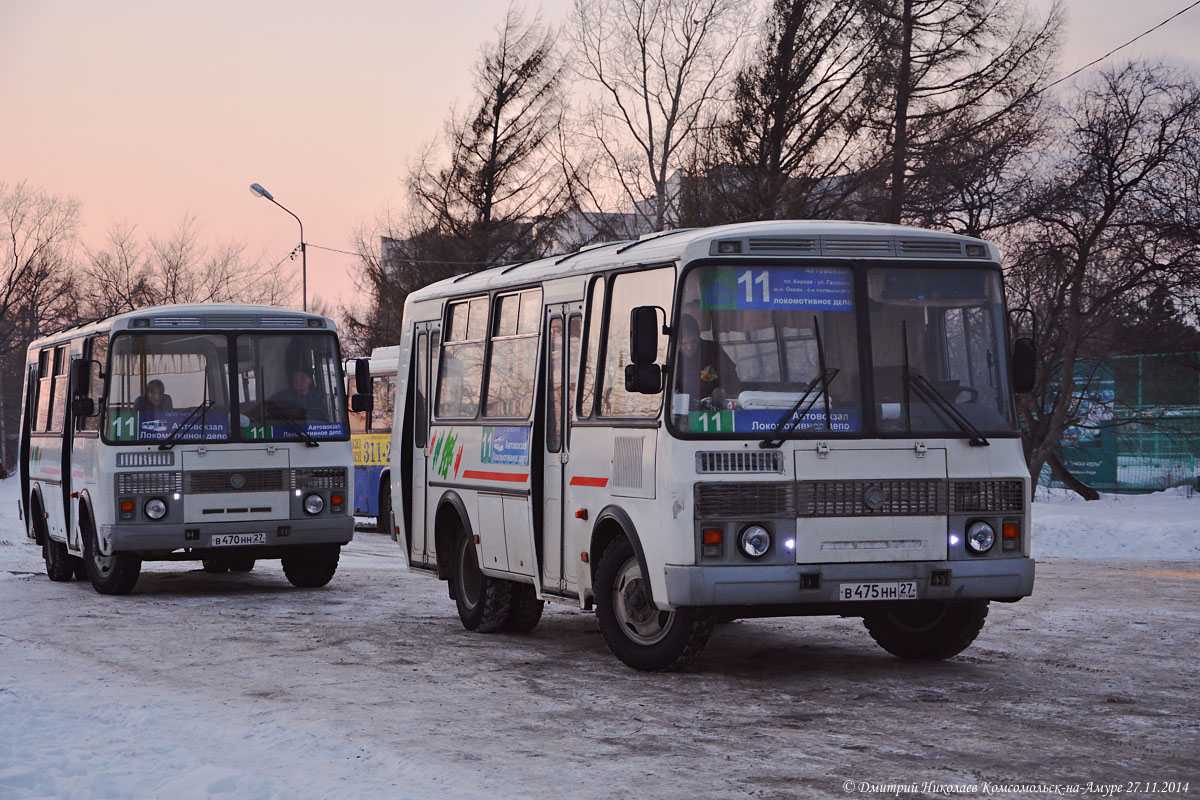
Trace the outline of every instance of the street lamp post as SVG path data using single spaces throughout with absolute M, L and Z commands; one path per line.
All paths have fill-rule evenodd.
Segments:
M 306 267 L 306 246 L 303 233 L 303 224 L 299 217 L 274 199 L 273 195 L 261 185 L 253 182 L 249 187 L 252 194 L 267 199 L 296 219 L 300 226 L 300 248 L 302 260 L 302 309 L 307 312 Z

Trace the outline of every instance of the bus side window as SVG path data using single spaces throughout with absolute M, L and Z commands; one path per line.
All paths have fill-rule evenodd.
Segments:
M 95 403 L 97 414 L 91 417 L 76 417 L 77 431 L 98 431 L 101 417 L 100 408 L 103 392 L 103 379 L 102 375 L 106 362 L 108 343 L 107 333 L 91 337 L 85 344 L 84 358 L 97 362 L 101 365 L 92 364 L 90 368 L 91 379 L 88 394 Z
M 589 295 L 587 314 L 587 333 L 583 364 L 582 386 L 579 396 L 578 417 L 585 420 L 594 414 L 594 407 L 598 353 L 600 344 L 601 324 L 603 309 L 604 277 L 597 277 L 593 281 Z
M 568 328 L 568 355 L 569 361 L 567 377 L 568 381 L 567 407 L 568 411 L 566 423 L 568 446 L 570 441 L 571 414 L 570 410 L 575 408 L 575 402 L 580 361 L 580 354 L 582 327 L 582 317 L 578 314 L 574 314 L 569 317 Z
M 65 421 L 67 394 L 67 372 L 68 358 L 67 345 L 56 347 L 54 354 L 54 368 L 52 417 L 49 422 L 49 429 L 55 432 L 62 432 Z
M 37 390 L 35 420 L 32 430 L 37 431 L 45 431 L 49 430 L 50 409 L 52 404 L 51 395 L 53 376 L 51 369 L 52 365 L 53 348 L 45 348 L 39 353 Z
M 482 384 L 485 341 L 488 328 L 487 321 L 488 298 L 484 297 L 451 304 L 449 311 L 450 328 L 444 348 L 438 385 L 436 416 L 442 419 L 473 419 L 478 413 Z
M 424 449 L 427 445 L 428 423 L 428 335 L 422 331 L 418 336 L 414 351 L 413 365 L 414 375 L 414 447 Z
M 562 368 L 563 327 L 561 317 L 555 317 L 550 320 L 547 356 L 549 374 L 547 382 L 546 409 L 546 447 L 548 452 L 557 453 L 561 450 L 562 416 L 562 383 L 563 379 Z
M 371 431 L 385 433 L 390 432 L 392 427 L 396 381 L 394 376 L 376 376 L 373 380 L 373 397 L 374 401 L 371 419 Z
M 599 412 L 601 416 L 654 416 L 661 405 L 661 394 L 649 395 L 625 391 L 624 367 L 631 362 L 630 349 L 630 312 L 637 306 L 657 306 L 665 310 L 667 319 L 671 318 L 674 277 L 674 268 L 667 267 L 652 270 L 619 274 L 613 279 L 608 308 L 607 340 L 605 348 L 603 372 L 600 378 L 600 393 Z M 664 364 L 667 338 L 659 335 L 659 346 L 656 361 L 658 365 Z

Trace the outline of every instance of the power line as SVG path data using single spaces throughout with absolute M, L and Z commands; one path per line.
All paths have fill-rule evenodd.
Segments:
M 1149 34 L 1166 25 L 1193 8 L 1200 6 L 1200 0 L 1195 1 L 1156 25 L 1081 67 L 1047 85 L 1039 93 L 1047 91 L 1057 85 L 1066 81 L 1136 42 Z

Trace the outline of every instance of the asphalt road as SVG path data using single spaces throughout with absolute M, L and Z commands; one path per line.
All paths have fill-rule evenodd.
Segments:
M 719 626 L 704 655 L 686 672 L 653 676 L 630 671 L 608 652 L 590 613 L 552 605 L 531 635 L 473 634 L 462 630 L 443 582 L 398 568 L 396 546 L 383 536 L 360 532 L 335 580 L 323 590 L 293 590 L 274 561 L 247 575 L 210 576 L 191 564 L 149 565 L 133 595 L 121 598 L 97 596 L 86 583 L 56 584 L 30 573 L 0 583 L 0 632 L 12 642 L 37 642 L 53 676 L 104 674 L 104 685 L 174 693 L 194 704 L 219 703 L 236 715 L 274 718 L 281 725 L 318 725 L 322 736 L 395 764 L 407 795 L 554 798 L 627 798 L 944 796 L 976 785 L 966 796 L 1148 796 L 1184 780 L 1190 788 L 1153 796 L 1200 796 L 1200 562 L 1051 560 L 1040 562 L 1034 596 L 1016 604 L 994 604 L 979 640 L 958 658 L 933 664 L 904 664 L 875 646 L 858 619 L 817 618 L 740 621 Z

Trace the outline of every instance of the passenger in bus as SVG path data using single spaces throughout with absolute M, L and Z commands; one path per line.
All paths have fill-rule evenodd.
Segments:
M 152 379 L 146 385 L 145 394 L 136 398 L 134 404 L 134 410 L 140 414 L 140 419 L 145 421 L 163 418 L 166 412 L 173 411 L 173 404 L 171 396 L 165 393 L 165 388 L 162 380 Z
M 277 393 L 271 397 L 271 402 L 275 403 L 281 410 L 296 419 L 308 421 L 327 422 L 327 403 L 322 394 L 315 388 L 312 374 L 305 368 L 296 368 L 290 372 L 290 387 Z
M 715 341 L 701 339 L 699 323 L 691 315 L 685 315 L 681 318 L 674 387 L 675 394 L 689 395 L 691 407 L 715 409 L 720 408 L 728 398 L 735 397 L 741 390 L 741 383 L 734 363 Z

